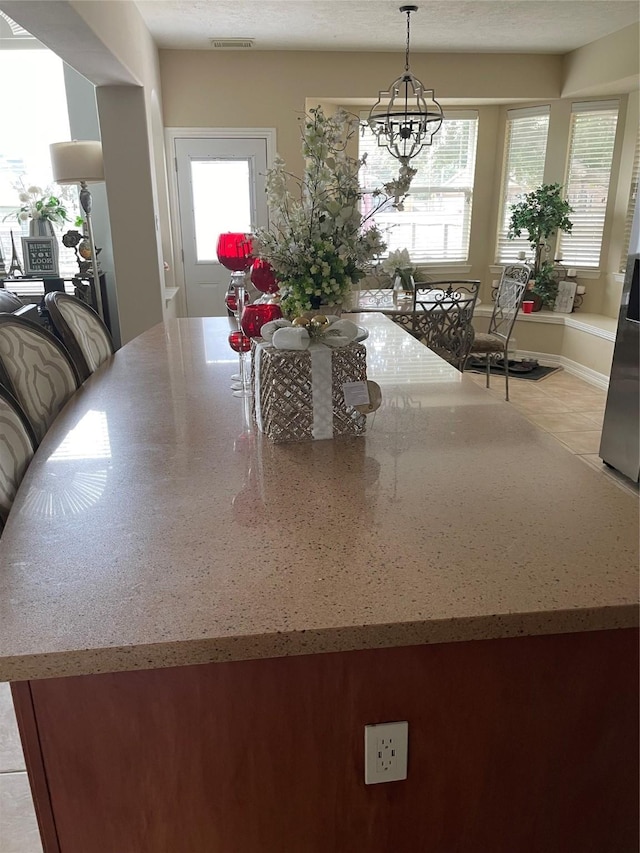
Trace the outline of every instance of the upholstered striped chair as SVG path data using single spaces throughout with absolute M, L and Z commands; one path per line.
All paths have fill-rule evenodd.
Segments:
M 56 337 L 39 325 L 11 314 L 0 314 L 0 381 L 15 397 L 26 415 L 35 435 L 37 443 L 41 441 L 55 417 L 79 386 L 79 377 L 68 353 Z
M 63 292 L 50 292 L 45 297 L 45 305 L 53 325 L 70 354 L 76 366 L 81 382 L 85 381 L 97 368 L 113 354 L 114 350 L 112 339 L 106 326 L 96 312 L 84 302 Z
M 0 531 L 3 529 L 18 487 L 35 451 L 36 443 L 35 437 L 28 421 L 15 398 L 4 388 L 0 386 Z

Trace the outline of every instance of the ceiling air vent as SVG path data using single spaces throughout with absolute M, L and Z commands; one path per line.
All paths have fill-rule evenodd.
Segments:
M 210 39 L 211 47 L 215 49 L 245 49 L 252 48 L 255 40 L 252 38 L 229 38 L 225 39 Z

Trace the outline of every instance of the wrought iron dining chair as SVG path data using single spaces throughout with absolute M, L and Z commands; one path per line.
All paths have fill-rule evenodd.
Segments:
M 409 315 L 399 316 L 396 320 L 406 328 L 411 334 L 461 372 L 473 343 L 474 332 L 472 321 L 480 285 L 480 280 L 446 280 L 417 284 L 414 294 L 414 309 Z
M 52 292 L 45 295 L 45 306 L 54 327 L 71 356 L 82 383 L 105 361 L 115 352 L 110 333 L 100 317 L 89 305 L 73 296 L 60 292 Z
M 486 387 L 490 388 L 490 370 L 492 360 L 502 356 L 505 370 L 505 399 L 509 402 L 509 382 L 508 347 L 513 328 L 527 290 L 527 286 L 531 273 L 531 267 L 525 264 L 513 264 L 505 266 L 499 284 L 487 333 L 476 333 L 473 343 L 468 355 L 486 355 Z
M 4 527 L 16 493 L 25 472 L 33 456 L 36 446 L 36 439 L 30 424 L 16 399 L 4 388 L 0 385 L 0 533 Z
M 67 401 L 79 387 L 79 377 L 68 353 L 60 341 L 40 325 L 10 314 L 0 314 L 0 381 L 15 397 L 28 418 L 38 443 L 42 440 L 48 428 Z

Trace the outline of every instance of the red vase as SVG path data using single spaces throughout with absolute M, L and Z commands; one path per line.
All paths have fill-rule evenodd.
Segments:
M 227 232 L 219 235 L 217 246 L 217 254 L 219 262 L 228 269 L 232 271 L 246 271 L 251 265 L 254 259 L 251 235 L 238 232 Z
M 278 284 L 273 269 L 268 261 L 258 257 L 252 264 L 250 277 L 251 281 L 258 290 L 263 293 L 276 293 L 278 290 Z
M 241 327 L 245 334 L 252 338 L 260 336 L 262 326 L 266 323 L 282 317 L 282 313 L 280 308 L 277 304 L 269 303 L 255 303 L 246 306 L 243 311 L 241 319 Z

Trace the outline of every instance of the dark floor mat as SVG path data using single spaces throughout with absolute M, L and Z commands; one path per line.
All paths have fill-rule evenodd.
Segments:
M 529 361 L 523 360 L 521 361 L 509 360 L 509 376 L 514 378 L 531 380 L 536 381 L 546 378 L 550 375 L 563 369 L 560 367 L 540 366 L 536 360 Z M 469 358 L 465 370 L 477 373 L 486 373 L 486 363 L 484 359 L 480 358 Z M 496 375 L 505 376 L 504 359 L 499 359 L 491 364 L 490 371 L 491 375 Z

